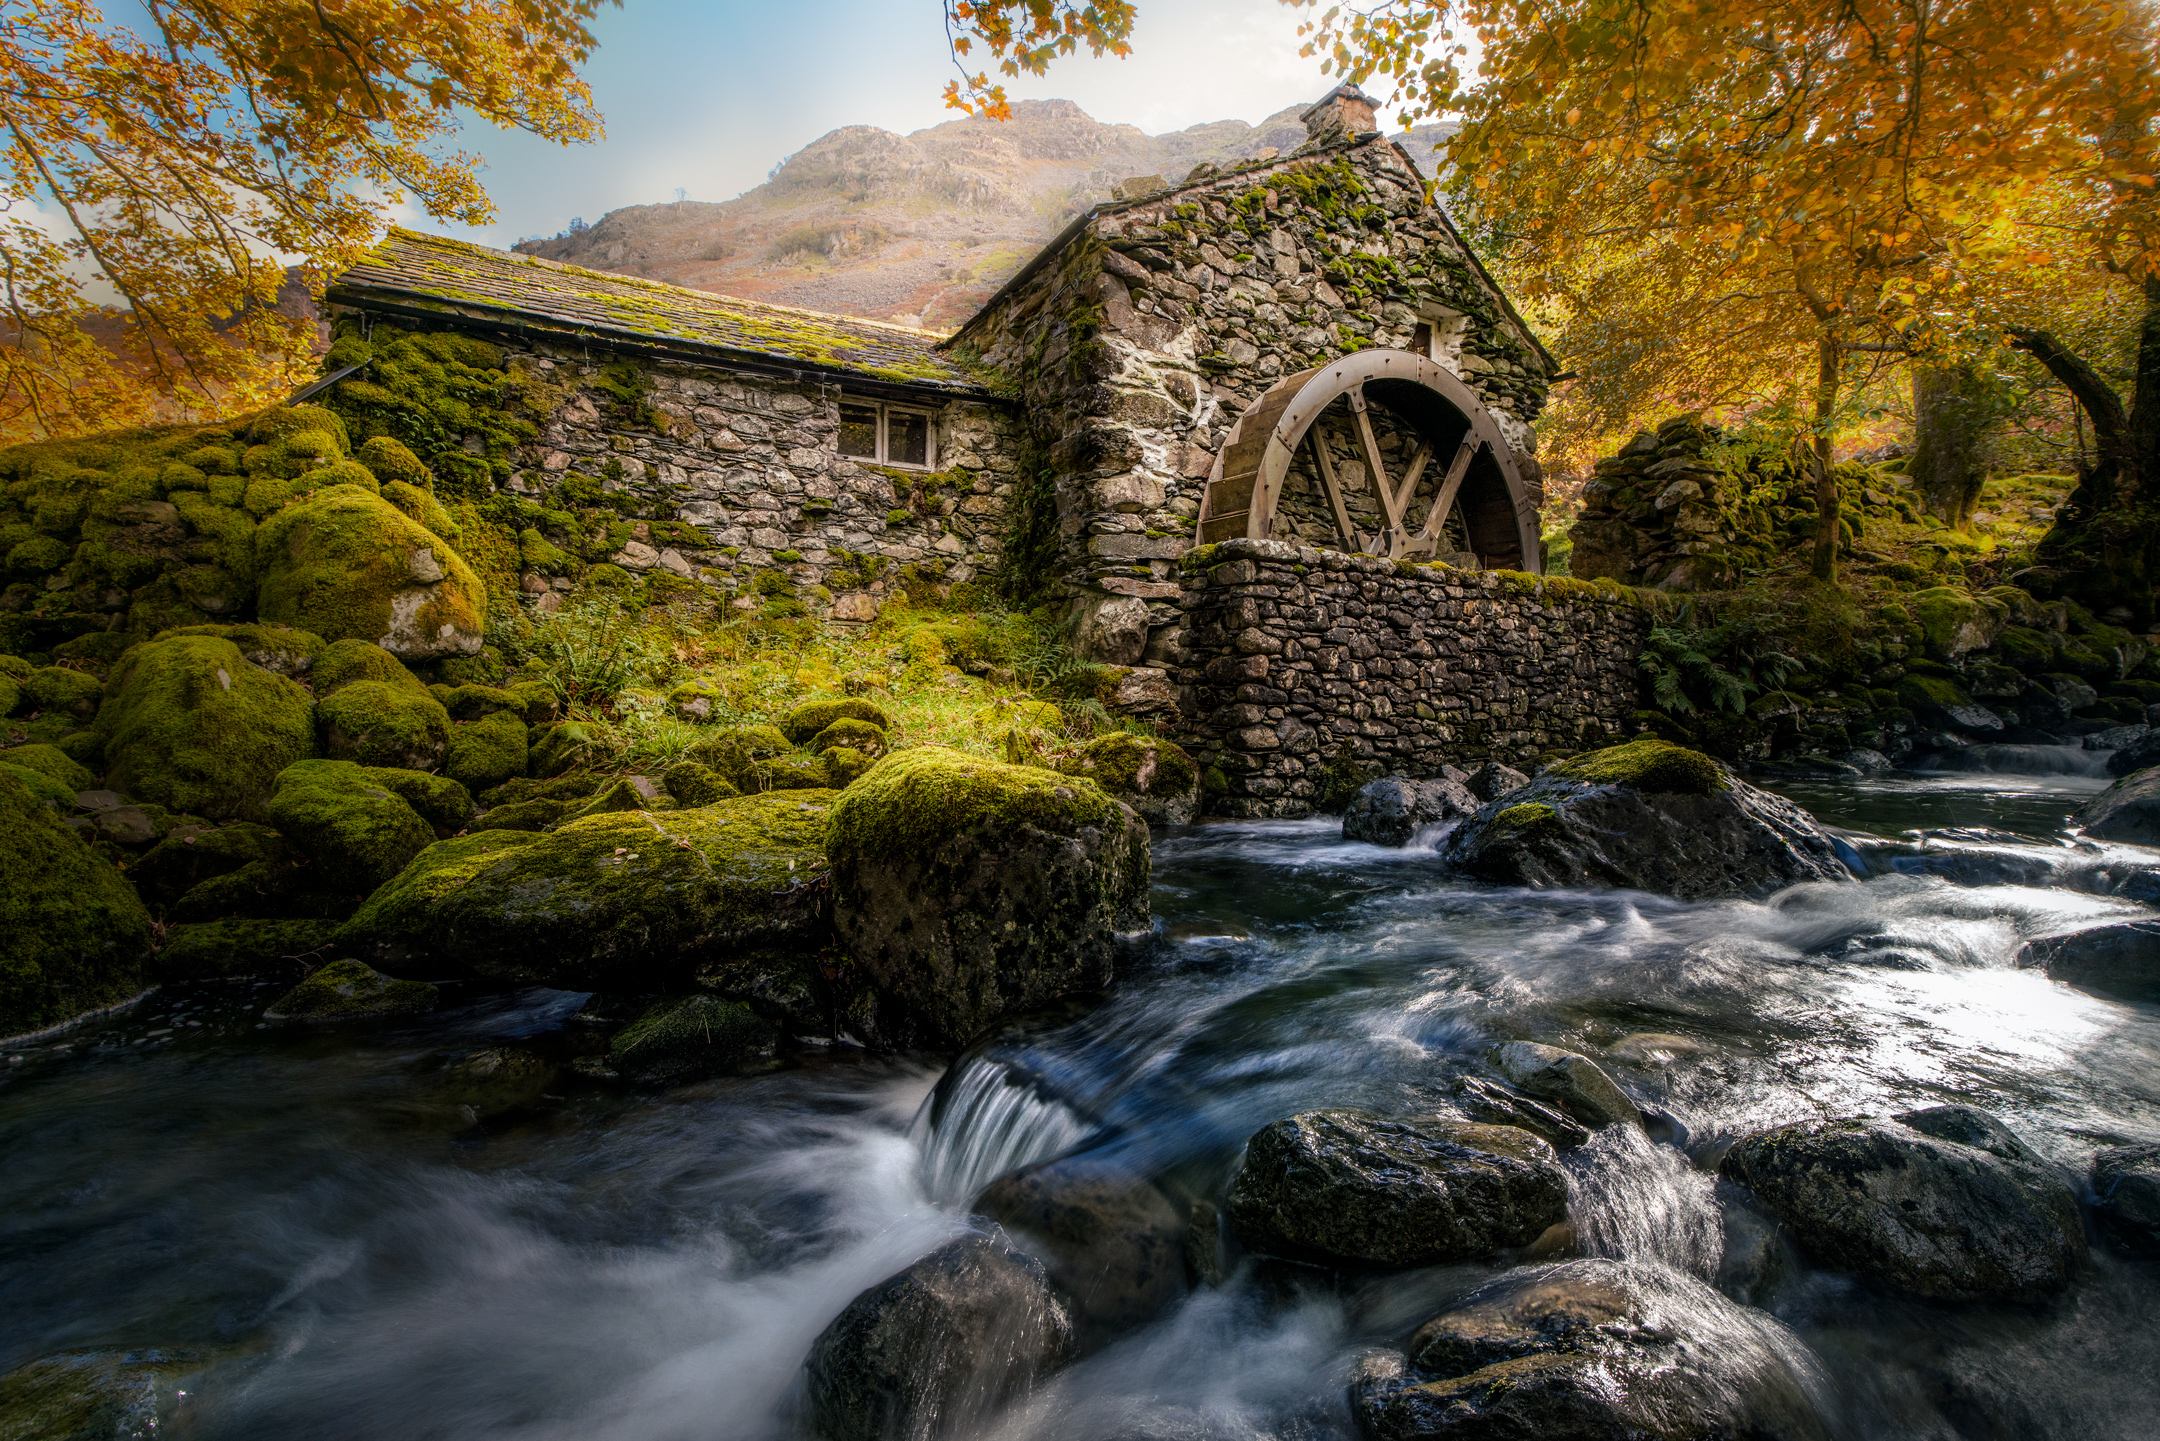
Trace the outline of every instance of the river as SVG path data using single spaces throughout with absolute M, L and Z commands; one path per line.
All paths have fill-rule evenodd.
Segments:
M 2160 1140 L 2160 1010 L 2081 994 L 2012 964 L 2021 939 L 2143 909 L 2043 880 L 2071 856 L 2061 825 L 2101 778 L 1966 773 L 1784 786 L 1826 822 L 1887 837 L 1913 827 L 1962 828 L 1930 845 L 1868 852 L 1875 879 L 1795 888 L 1765 902 L 1678 903 L 1634 894 L 1510 891 L 1449 881 L 1429 852 L 1344 844 L 1335 821 L 1222 824 L 1157 833 L 1154 944 L 1099 1006 L 1012 1030 L 964 1057 L 943 1086 L 933 1066 L 834 1048 L 770 1074 L 639 1095 L 557 1084 L 501 1111 L 449 1077 L 467 1051 L 558 1036 L 583 998 L 550 990 L 469 996 L 411 1027 L 335 1036 L 264 1030 L 256 1017 L 273 990 L 241 982 L 162 994 L 116 1021 L 10 1054 L 0 1084 L 0 1371 L 53 1352 L 185 1346 L 218 1359 L 160 1434 L 192 1438 L 516 1438 L 520 1441 L 741 1441 L 798 1435 L 799 1366 L 814 1337 L 855 1294 L 967 1228 L 967 1202 L 1000 1172 L 1072 1148 L 1097 1147 L 1198 1196 L 1220 1196 L 1246 1136 L 1284 1114 L 1330 1104 L 1408 1114 L 1438 1101 L 1493 1040 L 1535 1038 L 1597 1055 L 1653 1117 L 1655 1141 L 1619 1128 L 1566 1155 L 1576 1233 L 1589 1252 L 1656 1263 L 1718 1283 L 1776 1315 L 1806 1346 L 1831 1429 L 1844 1437 L 2152 1436 L 2160 1409 L 2160 1266 L 2095 1246 L 2093 1271 L 2052 1306 L 1934 1306 L 1805 1265 L 1750 1270 L 1741 1214 L 1689 1153 L 1788 1119 L 1963 1101 L 1984 1107 L 2078 1177 L 2099 1145 Z M 1350 1282 L 1249 1263 L 1053 1378 L 991 1434 L 1078 1440 L 1353 1436 L 1343 1381 L 1360 1347 L 1391 1341 L 1491 1273 L 1462 1266 Z

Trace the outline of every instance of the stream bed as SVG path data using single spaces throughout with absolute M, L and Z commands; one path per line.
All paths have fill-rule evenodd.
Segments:
M 2063 1300 L 2036 1306 L 1931 1304 L 1809 1265 L 1743 1273 L 1730 1190 L 1690 1160 L 1721 1141 L 1795 1119 L 1961 1102 L 1983 1107 L 2079 1181 L 2098 1147 L 2160 1140 L 2160 1010 L 2080 993 L 2013 964 L 2022 940 L 2150 910 L 2118 897 L 1988 877 L 2040 874 L 2071 849 L 2062 824 L 2104 777 L 1956 773 L 1778 785 L 1828 824 L 1879 836 L 1946 827 L 1957 866 L 1907 860 L 1866 881 L 1796 887 L 1764 902 L 1678 903 L 1637 894 L 1507 890 L 1449 880 L 1427 851 L 1343 843 L 1337 820 L 1220 824 L 1156 833 L 1156 939 L 1098 1006 L 1012 1028 L 941 1069 L 836 1047 L 769 1074 L 639 1094 L 558 1082 L 504 1104 L 453 1082 L 460 1056 L 559 1034 L 584 997 L 550 990 L 472 996 L 409 1026 L 324 1036 L 268 1030 L 257 1019 L 274 988 L 236 983 L 160 993 L 126 1016 L 9 1053 L 0 1076 L 0 1372 L 53 1353 L 181 1347 L 210 1363 L 161 1434 L 189 1438 L 518 1438 L 522 1441 L 751 1441 L 800 1435 L 801 1362 L 820 1331 L 859 1292 L 968 1229 L 968 1202 L 1006 1170 L 1085 1147 L 1219 1201 L 1248 1135 L 1291 1112 L 1346 1104 L 1404 1116 L 1438 1104 L 1494 1041 L 1535 1039 L 1596 1056 L 1656 1121 L 1652 1135 L 1616 1127 L 1566 1155 L 1574 1230 L 1586 1253 L 1661 1265 L 1740 1295 L 1791 1328 L 1825 1421 L 1839 1437 L 2150 1437 L 2160 1408 L 2160 1266 L 2095 1244 L 2092 1268 Z M 1343 1388 L 1361 1348 L 1392 1343 L 1494 1270 L 1462 1265 L 1348 1281 L 1228 1254 L 1228 1275 L 1054 1376 L 980 1434 L 1086 1441 L 1355 1436 Z

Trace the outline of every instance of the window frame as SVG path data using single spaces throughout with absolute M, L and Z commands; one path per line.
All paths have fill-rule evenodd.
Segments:
M 835 450 L 843 459 L 926 473 L 936 470 L 938 455 L 938 410 L 929 406 L 850 397 L 843 394 L 836 404 L 836 414 L 839 407 L 867 408 L 876 411 L 876 443 L 874 456 L 861 456 L 839 451 L 839 432 L 835 432 Z M 922 417 L 925 423 L 926 457 L 922 463 L 890 459 L 889 422 L 893 413 Z

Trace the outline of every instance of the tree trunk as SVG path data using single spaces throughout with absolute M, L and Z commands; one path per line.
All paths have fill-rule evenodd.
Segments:
M 1813 453 L 1816 478 L 1817 524 L 1812 560 L 1813 577 L 1824 582 L 1835 582 L 1841 524 L 1839 488 L 1831 457 L 1831 428 L 1839 387 L 1842 355 L 1836 338 L 1826 329 L 1818 340 L 1818 377 L 1815 395 Z
M 1924 510 L 1954 525 L 1964 525 L 1977 502 L 1985 477 L 1976 459 L 1979 443 L 1992 414 L 1985 379 L 1969 364 L 1934 366 L 1915 364 L 1912 375 L 1916 444 L 1907 469 Z

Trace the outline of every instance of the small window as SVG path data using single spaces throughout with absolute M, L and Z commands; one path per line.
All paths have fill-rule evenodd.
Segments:
M 903 467 L 928 469 L 934 466 L 934 435 L 931 414 L 924 410 L 862 402 L 843 402 L 840 406 L 840 424 L 837 446 L 840 455 Z

